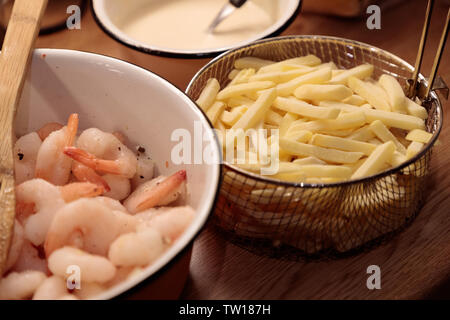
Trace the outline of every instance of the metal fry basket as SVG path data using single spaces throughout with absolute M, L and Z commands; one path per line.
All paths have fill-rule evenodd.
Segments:
M 437 94 L 432 91 L 425 105 L 429 115 L 426 121 L 426 129 L 433 134 L 432 139 L 419 154 L 402 165 L 376 175 L 357 180 L 330 184 L 313 184 L 284 182 L 260 176 L 243 170 L 228 163 L 224 164 L 221 189 L 213 220 L 227 235 L 228 239 L 251 250 L 278 256 L 300 257 L 305 255 L 334 256 L 361 249 L 388 237 L 412 221 L 424 204 L 432 148 L 442 128 L 442 108 Z M 410 64 L 390 53 L 366 44 L 340 38 L 321 36 L 288 36 L 263 40 L 228 52 L 214 59 L 199 71 L 189 85 L 186 92 L 192 99 L 196 100 L 209 78 L 214 77 L 224 86 L 229 82 L 227 75 L 233 68 L 235 60 L 241 57 L 250 56 L 277 61 L 310 54 L 316 55 L 324 62 L 333 61 L 338 67 L 347 69 L 365 63 L 373 64 L 375 80 L 384 73 L 394 76 L 404 85 L 412 76 L 414 69 Z M 419 82 L 426 85 L 425 78 L 419 74 Z

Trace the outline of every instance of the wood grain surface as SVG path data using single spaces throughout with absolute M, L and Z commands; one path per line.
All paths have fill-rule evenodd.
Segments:
M 450 103 L 444 100 L 444 127 L 440 137 L 441 145 L 435 148 L 432 163 L 432 176 L 426 204 L 416 220 L 405 230 L 389 242 L 370 251 L 344 259 L 328 261 L 303 261 L 297 262 L 273 259 L 256 255 L 230 243 L 209 226 L 202 232 L 196 241 L 190 266 L 190 275 L 182 296 L 186 299 L 387 299 L 450 298 L 450 151 L 450 135 L 448 110 Z M 381 30 L 367 30 L 365 19 L 346 19 L 301 13 L 283 34 L 315 34 L 337 36 L 365 42 L 389 51 L 413 64 L 420 37 L 426 4 L 426 0 L 410 0 L 398 5 L 382 13 Z M 124 46 L 109 38 L 96 24 L 89 9 L 83 16 L 80 30 L 65 30 L 49 35 L 41 36 L 38 40 L 38 47 L 65 48 L 93 52 L 119 58 L 146 68 L 164 77 L 183 90 L 194 75 L 209 59 L 178 59 L 158 57 L 138 52 Z M 430 70 L 449 3 L 444 0 L 438 0 L 435 5 L 422 70 L 426 75 Z M 366 270 L 369 265 L 378 265 L 381 269 L 381 290 L 368 290 L 366 286 L 367 275 Z M 450 44 L 444 52 L 439 73 L 450 85 Z

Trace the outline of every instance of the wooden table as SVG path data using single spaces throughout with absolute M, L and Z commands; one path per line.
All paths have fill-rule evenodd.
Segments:
M 189 278 L 181 298 L 193 299 L 333 299 L 450 298 L 450 151 L 450 131 L 448 125 L 450 119 L 446 110 L 450 107 L 450 103 L 444 101 L 445 125 L 440 137 L 441 145 L 435 148 L 432 164 L 433 172 L 432 176 L 433 182 L 426 205 L 412 225 L 387 244 L 353 257 L 331 261 L 297 262 L 271 259 L 253 254 L 226 241 L 209 226 L 203 231 L 195 242 Z M 426 0 L 405 1 L 405 3 L 382 13 L 381 30 L 367 30 L 365 19 L 342 19 L 302 13 L 283 34 L 314 34 L 338 36 L 365 42 L 389 51 L 414 64 L 423 22 Z M 158 57 L 137 52 L 118 43 L 104 34 L 94 21 L 89 9 L 83 16 L 80 30 L 66 30 L 39 37 L 37 46 L 42 47 L 75 49 L 103 54 L 131 62 L 157 73 L 184 90 L 189 81 L 209 59 L 188 60 Z M 430 70 L 449 2 L 443 0 L 436 3 L 422 70 L 427 74 Z M 367 267 L 374 264 L 381 267 L 381 290 L 367 290 Z M 450 45 L 448 45 L 442 59 L 439 75 L 450 85 Z

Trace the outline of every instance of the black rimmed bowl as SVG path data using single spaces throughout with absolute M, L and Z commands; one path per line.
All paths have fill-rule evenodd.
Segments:
M 356 252 L 388 238 L 412 221 L 424 204 L 426 194 L 431 153 L 442 126 L 442 107 L 437 95 L 431 91 L 431 101 L 425 105 L 429 114 L 425 128 L 434 135 L 420 153 L 400 166 L 363 179 L 330 184 L 290 183 L 263 177 L 243 170 L 229 163 L 225 163 L 222 176 L 223 180 L 214 219 L 219 227 L 226 232 L 229 238 L 252 250 L 271 255 L 296 258 L 305 256 L 330 257 Z M 363 63 L 374 64 L 374 78 L 387 73 L 397 78 L 402 84 L 412 77 L 413 67 L 402 59 L 384 50 L 359 42 L 340 38 L 323 36 L 289 36 L 263 40 L 227 52 L 214 59 L 200 70 L 191 81 L 186 92 L 192 99 L 196 100 L 209 78 L 214 77 L 224 86 L 229 82 L 228 73 L 233 69 L 235 60 L 246 55 L 277 61 L 313 53 L 325 62 L 332 61 L 340 68 L 350 68 Z M 424 77 L 420 74 L 420 80 L 426 84 Z
M 274 19 L 273 23 L 262 31 L 246 38 L 226 45 L 216 45 L 206 48 L 183 49 L 175 45 L 171 46 L 162 46 L 154 43 L 141 41 L 130 35 L 124 31 L 122 26 L 124 21 L 146 10 L 145 8 L 149 3 L 153 3 L 159 10 L 164 10 L 164 6 L 171 5 L 180 0 L 130 0 L 126 1 L 118 0 L 93 0 L 92 5 L 93 13 L 96 20 L 103 30 L 110 36 L 116 40 L 134 49 L 144 52 L 164 56 L 184 58 L 190 58 L 211 57 L 227 50 L 247 44 L 259 39 L 277 35 L 284 31 L 296 17 L 301 7 L 301 0 L 255 0 L 274 11 Z M 170 24 L 175 24 L 180 25 L 180 21 L 188 21 L 188 19 L 181 17 L 179 21 L 168 21 L 160 26 L 159 32 L 175 39 L 178 37 L 165 31 Z M 210 16 L 202 16 L 206 26 L 213 20 L 215 13 Z M 227 0 L 204 0 L 220 2 L 218 8 L 225 4 Z
M 77 51 L 54 49 L 38 49 L 33 52 L 31 67 L 24 88 L 15 122 L 15 133 L 19 136 L 38 129 L 44 124 L 52 121 L 65 123 L 70 113 L 78 113 L 80 120 L 80 131 L 90 127 L 96 127 L 108 132 L 119 131 L 123 132 L 130 142 L 130 147 L 138 145 L 144 147 L 148 155 L 153 159 L 160 174 L 169 174 L 184 168 L 187 173 L 187 204 L 193 207 L 196 213 L 194 220 L 173 245 L 153 263 L 95 298 L 107 299 L 122 295 L 126 296 L 129 291 L 137 288 L 135 298 L 178 298 L 188 274 L 191 248 L 193 241 L 207 220 L 216 200 L 221 170 L 219 145 L 209 122 L 205 116 L 187 96 L 168 81 L 151 72 L 126 62 L 105 56 Z M 194 137 L 194 130 L 203 132 L 200 138 L 203 148 L 209 148 L 209 161 L 196 164 L 175 164 L 172 160 L 171 151 L 178 142 L 172 139 L 172 133 L 178 130 Z

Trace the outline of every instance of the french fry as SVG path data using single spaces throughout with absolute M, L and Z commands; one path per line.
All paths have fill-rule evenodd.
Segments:
M 217 101 L 213 103 L 213 104 L 208 110 L 206 113 L 207 116 L 210 120 L 213 125 L 214 125 L 221 115 L 224 110 L 226 106 L 223 102 L 219 101 Z
M 228 79 L 231 80 L 233 80 L 237 75 L 240 71 L 239 69 L 233 69 L 228 75 Z
M 352 95 L 352 91 L 347 87 L 343 85 L 316 84 L 304 84 L 299 87 L 294 91 L 294 95 L 299 99 L 304 100 L 311 100 L 320 101 L 324 100 L 339 101 L 346 99 Z
M 307 142 L 311 139 L 313 135 L 312 132 L 305 130 L 299 130 L 301 131 L 297 131 L 289 133 L 289 131 L 287 135 L 286 134 L 286 138 L 299 142 Z
M 247 106 L 241 106 L 233 109 L 229 112 L 230 111 L 223 111 L 223 112 L 220 118 L 221 121 L 229 126 L 233 126 L 239 119 L 247 110 Z
M 240 107 L 240 106 L 249 105 L 253 104 L 255 100 L 253 100 L 243 96 L 240 96 L 236 97 L 232 97 L 227 100 L 227 106 L 231 108 Z
M 405 138 L 406 140 L 420 142 L 425 144 L 429 142 L 432 137 L 432 134 L 423 130 L 418 129 L 414 129 L 407 134 Z
M 280 114 L 271 110 L 268 110 L 265 117 L 265 122 L 269 124 L 277 125 L 281 125 L 280 124 L 283 118 Z
M 286 83 L 278 84 L 277 87 L 278 94 L 281 96 L 287 96 L 293 93 L 300 85 L 307 84 L 320 84 L 325 82 L 331 79 L 331 68 L 327 67 L 328 68 L 322 68 L 312 72 L 302 75 L 287 82 Z
M 348 84 L 351 89 L 367 101 L 378 110 L 390 111 L 391 108 L 387 100 L 384 99 L 384 95 L 386 95 L 382 90 L 382 89 L 374 85 L 365 82 L 355 77 L 350 77 L 348 80 Z
M 408 112 L 408 114 L 413 116 L 418 117 L 422 119 L 427 119 L 428 115 L 427 109 L 419 105 L 410 99 L 407 98 L 406 101 L 406 108 Z
M 269 60 L 257 58 L 255 57 L 244 57 L 237 59 L 234 63 L 234 67 L 237 69 L 243 69 L 250 68 L 258 70 L 262 67 L 273 64 L 274 62 Z
M 220 85 L 217 79 L 213 78 L 212 78 L 207 81 L 207 82 L 206 86 L 205 86 L 196 102 L 199 107 L 204 111 L 206 112 L 212 105 L 220 89 Z
M 261 81 L 263 82 L 258 82 L 244 83 L 233 85 L 225 88 L 218 93 L 216 97 L 217 100 L 224 100 L 233 97 L 238 97 L 245 93 L 250 92 L 255 92 L 261 90 L 267 89 L 273 87 L 275 83 L 268 81 Z
M 356 130 L 347 137 L 350 139 L 366 142 L 375 137 L 375 136 L 369 126 L 365 126 Z
M 248 69 L 243 69 L 238 72 L 238 73 L 227 86 L 228 87 L 238 84 L 243 83 L 247 83 L 251 76 L 253 76 L 255 73 L 255 69 L 251 68 L 246 68 Z
M 283 118 L 281 123 L 280 124 L 279 131 L 280 137 L 281 137 L 285 136 L 293 122 L 297 120 L 299 116 L 293 113 L 287 112 Z
M 315 157 L 311 156 L 308 157 L 295 159 L 295 160 L 292 162 L 300 165 L 315 164 L 320 164 L 324 165 L 327 164 L 326 162 Z
M 253 127 L 258 123 L 264 118 L 265 114 L 272 104 L 276 97 L 276 89 L 271 89 L 264 92 L 248 109 L 244 114 L 232 127 L 232 129 L 242 129 L 246 130 Z
M 327 135 L 319 134 L 315 134 L 312 138 L 311 143 L 318 146 L 340 150 L 344 151 L 348 151 L 361 152 L 366 155 L 369 155 L 375 150 L 376 146 L 369 143 L 358 141 L 352 140 L 347 138 L 335 137 Z
M 420 142 L 414 141 L 412 142 L 411 142 L 407 149 L 406 154 L 407 159 L 410 159 L 420 152 L 423 148 L 424 144 Z
M 386 126 L 393 127 L 406 130 L 421 129 L 425 129 L 425 124 L 423 119 L 414 116 L 402 114 L 386 111 L 358 107 L 342 103 L 331 101 L 322 101 L 319 106 L 323 106 L 339 108 L 347 112 L 359 111 L 363 111 L 366 117 L 368 123 L 378 120 L 382 121 Z
M 277 83 L 283 83 L 291 80 L 300 76 L 316 70 L 317 69 L 311 67 L 303 66 L 298 65 L 295 69 L 288 71 L 276 71 L 256 74 L 251 76 L 249 79 L 250 82 L 257 81 L 271 81 Z
M 385 165 L 385 163 L 390 161 L 395 151 L 395 147 L 394 142 L 390 141 L 383 144 L 376 147 L 376 148 L 366 160 L 351 176 L 352 179 L 357 179 L 376 174 L 382 170 Z
M 341 180 L 350 178 L 351 173 L 351 169 L 345 166 L 322 164 L 309 164 L 301 165 L 297 163 L 290 163 L 280 162 L 279 172 L 273 176 L 276 177 L 283 177 L 283 179 L 288 179 L 291 181 L 302 180 L 302 178 L 336 178 Z M 290 175 L 296 177 L 289 179 L 288 176 Z
M 354 105 L 357 106 L 361 106 L 367 103 L 367 101 L 358 95 L 357 95 L 354 94 L 349 97 L 343 100 L 342 102 L 348 104 Z
M 263 67 L 262 66 L 258 72 L 259 73 L 263 73 L 277 71 L 281 71 L 283 66 L 283 65 L 292 64 L 311 67 L 319 65 L 322 61 L 317 57 L 313 55 L 308 55 L 306 56 L 289 59 L 274 63 Z
M 395 151 L 391 159 L 389 160 L 389 164 L 394 167 L 395 167 L 405 162 L 407 159 L 406 155 L 399 153 L 401 152 Z
M 293 130 L 308 130 L 314 132 L 325 130 L 340 130 L 358 128 L 366 123 L 366 117 L 362 111 L 359 110 L 354 112 L 341 114 L 335 119 L 328 119 L 316 120 L 298 124 L 292 127 Z
M 398 140 L 389 130 L 380 120 L 375 120 L 370 124 L 370 128 L 373 132 L 381 141 L 386 142 L 391 141 L 395 144 L 396 148 L 400 153 L 404 154 L 406 153 L 406 149 Z
M 356 130 L 353 128 L 348 128 L 350 129 L 334 130 L 327 130 L 323 129 L 318 131 L 318 133 L 334 136 L 341 137 L 346 137 L 353 133 Z
M 397 80 L 393 77 L 384 73 L 379 79 L 378 82 L 383 89 L 385 90 L 388 96 L 389 102 L 391 106 L 393 111 L 401 113 L 407 113 L 406 106 L 406 98 L 404 93 L 400 85 Z
M 341 84 L 348 85 L 348 82 L 349 78 L 354 77 L 359 79 L 363 79 L 368 78 L 372 75 L 373 71 L 373 65 L 368 64 L 364 64 L 359 66 L 358 66 L 348 70 L 346 70 L 332 78 L 329 82 L 331 84 Z
M 325 108 L 314 106 L 305 102 L 300 100 L 279 97 L 275 99 L 273 106 L 281 110 L 292 113 L 300 115 L 306 117 L 316 119 L 336 119 L 341 111 L 336 108 Z
M 280 148 L 293 155 L 300 156 L 313 156 L 325 161 L 333 163 L 353 163 L 360 159 L 364 154 L 360 152 L 348 152 L 332 149 L 324 148 L 312 145 L 301 143 L 288 139 L 284 138 L 280 138 Z

